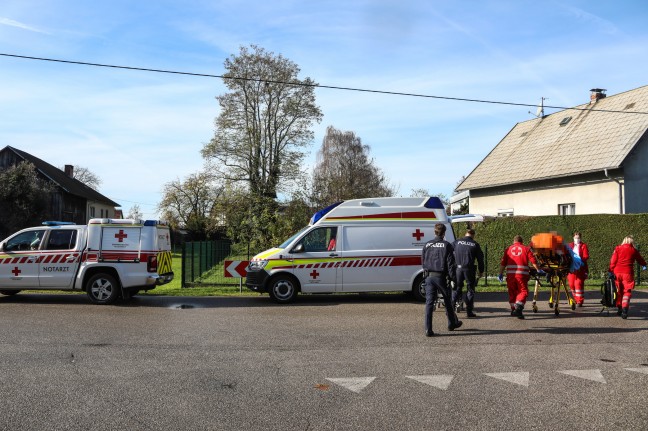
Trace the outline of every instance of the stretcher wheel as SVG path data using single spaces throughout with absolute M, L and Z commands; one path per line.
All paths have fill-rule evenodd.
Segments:
M 534 304 L 532 307 L 533 312 L 536 313 L 537 313 L 538 309 L 537 305 Z
M 554 303 L 553 302 L 549 302 L 549 306 L 550 308 L 554 308 Z
M 575 310 L 576 308 L 576 304 L 574 303 L 572 303 L 571 308 L 571 310 Z
M 559 315 L 559 311 L 558 307 L 555 307 L 554 311 L 555 315 Z

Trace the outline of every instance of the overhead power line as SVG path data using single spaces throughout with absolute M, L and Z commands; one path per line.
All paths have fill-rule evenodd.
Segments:
M 170 74 L 237 80 L 298 86 L 371 93 L 435 99 L 466 102 L 528 107 L 537 107 L 537 104 L 530 104 L 476 99 L 442 96 L 429 95 L 413 93 L 358 88 L 326 85 L 296 81 L 285 81 L 264 79 L 243 77 L 236 77 L 212 74 L 168 70 L 97 63 L 28 56 L 14 54 L 0 53 L 1 56 L 32 60 L 100 67 Z M 595 112 L 633 114 L 648 114 L 648 112 L 636 111 L 595 109 L 544 105 L 545 108 L 564 110 L 575 110 Z

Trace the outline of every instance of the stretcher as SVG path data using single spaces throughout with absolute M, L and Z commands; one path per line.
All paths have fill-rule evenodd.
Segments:
M 564 291 L 566 300 L 571 309 L 575 310 L 576 304 L 568 285 L 567 279 L 572 262 L 571 254 L 563 241 L 561 236 L 554 233 L 541 233 L 533 236 L 531 242 L 530 247 L 538 263 L 538 268 L 546 274 L 546 280 L 550 286 L 549 308 L 553 308 L 556 317 L 560 312 L 560 304 L 561 290 Z M 532 309 L 535 314 L 538 310 L 537 304 L 538 296 L 538 292 L 541 285 L 540 279 L 541 275 L 535 271 L 531 271 L 531 275 L 535 280 L 535 286 L 532 304 Z

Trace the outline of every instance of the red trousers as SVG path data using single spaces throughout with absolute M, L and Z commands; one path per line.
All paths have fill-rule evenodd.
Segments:
M 512 309 L 518 304 L 524 306 L 526 302 L 528 295 L 528 286 L 529 276 L 511 275 L 507 275 L 506 279 L 509 296 L 509 302 Z
M 580 276 L 574 273 L 568 273 L 568 281 L 570 289 L 576 303 L 579 304 L 583 304 L 584 300 L 584 284 L 585 278 Z
M 633 274 L 621 273 L 614 273 L 617 287 L 616 306 L 619 307 L 625 308 L 629 307 L 630 300 L 632 295 L 632 290 L 634 289 L 635 283 Z

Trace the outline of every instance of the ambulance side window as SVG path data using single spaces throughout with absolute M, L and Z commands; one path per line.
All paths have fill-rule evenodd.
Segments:
M 305 252 L 324 252 L 336 249 L 335 248 L 335 240 L 337 231 L 337 227 L 326 227 L 322 228 L 314 229 L 301 239 L 298 244 L 302 244 Z
M 22 251 L 35 250 L 39 248 L 40 244 L 46 230 L 33 230 L 35 231 L 30 231 L 19 234 L 8 240 L 5 247 L 5 251 Z
M 74 248 L 76 244 L 77 230 L 52 230 L 50 233 L 46 249 L 49 250 L 69 250 Z

